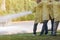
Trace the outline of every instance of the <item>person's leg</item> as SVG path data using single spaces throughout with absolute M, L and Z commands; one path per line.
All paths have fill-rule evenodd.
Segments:
M 57 22 L 54 22 L 53 29 L 53 35 L 51 36 L 56 36 L 57 29 L 58 27 L 59 21 L 55 21 Z
M 40 35 L 42 35 L 44 32 L 44 30 L 46 35 L 48 32 L 47 24 L 48 20 L 44 20 L 42 28 Z
M 48 20 L 46 20 L 45 25 L 45 32 L 46 36 L 48 33 L 48 25 L 47 27 Z
M 53 33 L 53 29 L 54 19 L 51 19 L 51 36 Z
M 42 29 L 40 33 L 41 36 L 44 32 L 44 28 L 45 30 L 44 26 L 43 24 Z
M 49 17 L 51 21 L 51 36 L 53 33 L 53 29 L 54 21 L 54 17 L 53 20 L 50 14 Z
M 33 34 L 36 35 L 36 32 L 38 23 L 34 23 Z

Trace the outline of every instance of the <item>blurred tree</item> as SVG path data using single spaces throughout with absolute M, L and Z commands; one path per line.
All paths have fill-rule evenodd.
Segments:
M 4 0 L 5 1 L 4 3 L 3 1 L 3 0 L 2 0 L 0 0 L 0 15 L 6 15 L 12 13 L 10 14 L 14 13 L 18 13 L 19 12 L 32 10 L 33 7 L 36 6 L 36 0 Z M 34 14 L 30 14 L 32 15 L 22 17 L 14 20 L 19 20 L 23 19 L 24 20 L 29 20 L 35 18 L 34 17 Z M 5 3 L 5 10 L 1 10 L 2 7 L 3 9 L 3 5 L 1 8 L 2 3 L 3 2 L 4 4 Z M 32 18 L 32 17 L 33 17 L 33 18 Z

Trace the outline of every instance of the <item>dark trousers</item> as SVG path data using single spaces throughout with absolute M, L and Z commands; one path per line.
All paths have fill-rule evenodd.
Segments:
M 36 34 L 37 27 L 38 23 L 34 23 L 33 34 Z
M 44 20 L 41 32 L 40 34 L 43 34 L 45 30 L 45 34 L 49 33 L 48 32 L 48 27 L 47 26 L 48 20 Z M 53 31 L 53 29 L 54 19 L 52 19 L 50 15 L 49 15 L 51 22 L 51 26 L 52 24 L 51 29 L 51 35 Z M 34 23 L 33 34 L 36 34 L 37 27 L 38 23 Z
M 48 20 L 45 20 L 43 23 L 43 25 L 41 33 L 42 35 L 45 30 L 45 34 L 49 33 L 48 32 L 48 29 L 47 24 Z M 38 23 L 34 23 L 33 34 L 36 34 L 37 27 Z
M 48 29 L 47 24 L 48 20 L 44 20 L 42 28 L 40 35 L 41 35 L 45 32 L 46 35 L 48 33 Z
M 44 29 L 45 30 L 45 34 L 48 34 L 48 27 L 47 26 L 48 20 L 46 20 L 43 22 L 42 31 L 41 29 L 41 34 L 40 35 L 44 33 Z M 53 31 L 54 19 L 50 19 L 51 21 L 51 33 L 52 35 Z
M 53 37 L 54 36 L 56 35 L 59 22 L 60 21 L 55 21 L 57 22 L 54 22 L 52 33 Z
M 53 31 L 54 19 L 51 19 L 51 34 L 53 34 Z
M 53 34 L 53 29 L 54 21 L 54 17 L 53 20 L 49 14 L 49 17 L 51 21 L 51 34 Z
M 42 30 L 41 30 L 41 35 L 44 31 L 45 30 L 45 34 L 47 34 L 48 33 L 48 27 L 47 27 L 47 23 L 48 21 L 47 20 L 43 22 Z M 34 23 L 33 34 L 36 34 L 37 27 L 38 23 Z M 53 31 L 53 24 L 54 24 L 54 19 L 51 19 L 51 35 Z M 46 29 L 46 30 L 45 30 Z

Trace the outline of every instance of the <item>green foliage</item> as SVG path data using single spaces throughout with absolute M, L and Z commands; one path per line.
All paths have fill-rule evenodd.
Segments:
M 30 14 L 26 16 L 20 17 L 16 19 L 13 19 L 13 21 L 25 21 L 34 20 L 34 13 Z

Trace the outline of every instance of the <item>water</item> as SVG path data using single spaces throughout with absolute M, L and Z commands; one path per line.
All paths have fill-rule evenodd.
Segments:
M 34 21 L 22 21 L 20 22 L 12 23 L 9 25 L 2 27 L 4 26 L 0 26 L 0 35 L 8 35 L 20 33 L 32 33 L 33 31 L 33 29 Z M 38 24 L 37 28 L 37 32 L 40 32 L 42 27 L 42 24 Z M 49 20 L 48 25 L 48 29 L 51 29 L 51 25 Z M 60 23 L 58 29 L 59 31 L 60 29 Z
M 21 12 L 14 14 L 9 14 L 4 16 L 0 16 L 0 26 L 4 26 L 10 22 L 11 22 L 12 19 L 20 17 L 31 14 L 33 13 L 30 11 L 23 11 L 25 12 Z

